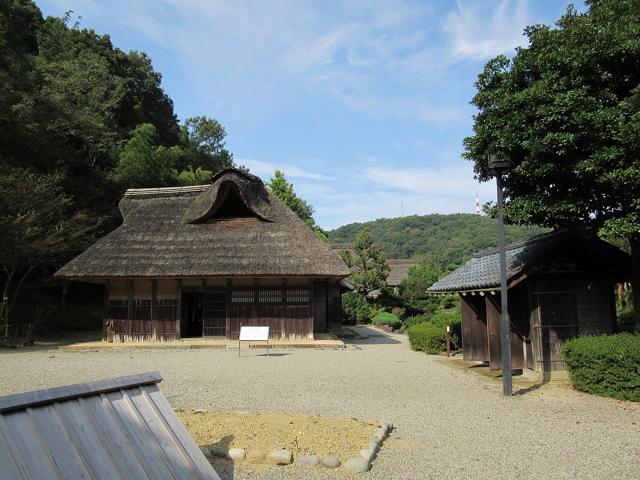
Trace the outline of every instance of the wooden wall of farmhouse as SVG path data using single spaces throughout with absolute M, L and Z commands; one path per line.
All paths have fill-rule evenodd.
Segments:
M 526 337 L 525 332 L 528 325 L 528 318 L 523 318 L 523 311 L 525 316 L 528 309 L 526 305 L 526 289 L 520 286 L 509 289 L 509 310 L 511 325 L 511 357 L 512 369 L 520 369 L 525 368 L 525 359 Z M 502 347 L 500 331 L 500 319 L 501 315 L 499 294 L 494 295 L 485 295 L 485 302 L 487 322 L 487 330 L 489 353 L 489 361 L 491 369 L 501 369 L 502 365 Z
M 487 338 L 487 323 L 486 316 L 485 301 L 483 297 L 467 295 L 468 296 L 460 296 L 461 304 L 462 330 L 463 358 L 466 360 L 489 361 L 489 350 Z
M 612 333 L 615 328 L 615 312 L 613 286 L 607 280 L 586 276 L 569 277 L 551 274 L 542 274 L 531 280 L 533 353 L 535 358 L 535 370 L 543 371 L 567 370 L 561 351 L 565 342 L 580 335 L 606 333 Z
M 228 317 L 228 338 L 234 340 L 238 339 L 241 326 L 269 326 L 269 339 L 313 339 L 313 319 L 310 305 L 231 305 Z
M 105 309 L 103 329 L 103 339 L 110 342 L 165 340 L 171 340 L 179 338 L 179 322 L 178 318 L 179 296 L 178 282 L 172 279 L 161 279 L 157 280 L 139 279 L 130 280 L 120 279 L 113 279 L 108 282 L 105 292 Z
M 144 280 L 111 279 L 105 290 L 105 309 L 103 335 L 104 340 L 112 342 L 162 340 L 170 340 L 181 338 L 182 292 L 223 292 L 227 297 L 226 337 L 230 339 L 238 339 L 240 326 L 269 326 L 271 339 L 313 339 L 314 332 L 325 332 L 330 323 L 341 322 L 341 298 L 338 284 L 323 280 L 313 281 L 303 278 L 271 278 L 261 279 L 245 278 L 228 280 L 215 278 L 189 278 L 180 280 L 172 279 Z M 264 303 L 256 301 L 235 303 L 230 299 L 234 290 L 254 291 L 288 291 L 295 290 L 300 287 L 298 294 L 305 298 L 295 303 L 281 302 Z

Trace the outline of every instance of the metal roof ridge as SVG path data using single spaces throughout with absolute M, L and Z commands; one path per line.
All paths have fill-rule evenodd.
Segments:
M 127 189 L 124 194 L 124 197 L 143 196 L 149 195 L 170 194 L 190 193 L 195 192 L 201 192 L 207 190 L 212 184 L 202 184 L 200 185 L 196 185 L 176 187 L 162 187 L 140 188 Z
M 143 373 L 120 377 L 45 389 L 9 395 L 0 397 L 0 413 L 8 412 L 14 410 L 20 410 L 31 407 L 84 397 L 96 395 L 113 391 L 158 383 L 162 380 L 162 375 L 158 372 L 147 372 Z

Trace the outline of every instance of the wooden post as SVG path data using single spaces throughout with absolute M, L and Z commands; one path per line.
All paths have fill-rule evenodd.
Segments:
M 450 335 L 450 327 L 451 326 L 447 325 L 446 330 L 446 345 L 447 357 L 450 357 L 451 355 Z
M 127 316 L 129 324 L 129 340 L 132 340 L 131 335 L 132 337 L 133 325 L 133 313 L 134 291 L 134 279 L 130 279 L 128 282 L 128 312 Z
M 181 329 L 182 307 L 182 279 L 176 279 L 176 294 L 177 294 L 176 313 L 175 317 L 176 323 L 176 336 L 179 340 L 181 337 Z
M 231 331 L 231 308 L 232 286 L 232 279 L 226 279 L 226 310 L 225 333 L 225 338 L 229 339 Z
M 322 329 L 324 332 L 328 331 L 328 327 L 330 314 L 329 309 L 329 280 L 325 279 L 324 283 L 325 303 L 325 315 L 324 324 Z
M 108 312 L 109 293 L 110 285 L 110 279 L 106 279 L 103 295 L 104 297 L 104 303 L 102 333 L 103 341 L 107 341 L 108 339 L 107 325 L 109 321 Z
M 151 283 L 151 299 L 150 318 L 152 337 L 155 340 L 161 340 L 158 336 L 158 325 L 156 321 L 157 319 L 157 280 L 152 278 Z
M 64 279 L 62 282 L 62 307 L 66 309 L 67 303 L 67 296 L 68 284 L 68 280 Z

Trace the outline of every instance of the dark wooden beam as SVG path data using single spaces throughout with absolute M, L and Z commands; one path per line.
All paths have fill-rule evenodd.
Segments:
M 151 283 L 151 320 L 156 320 L 157 318 L 157 280 L 152 278 Z
M 108 317 L 108 306 L 110 291 L 110 279 L 107 279 L 104 286 L 103 295 L 103 310 L 102 333 L 102 337 L 103 341 L 107 341 L 108 339 L 107 324 L 109 320 Z
M 176 335 L 178 339 L 181 338 L 181 330 L 182 308 L 182 279 L 176 279 L 176 293 L 177 297 L 176 310 Z
M 128 301 L 127 304 L 128 309 L 127 312 L 127 320 L 131 320 L 133 315 L 133 311 L 134 289 L 134 280 L 130 278 L 127 282 Z
M 128 312 L 129 330 L 128 334 L 130 340 L 132 335 L 133 329 L 133 304 L 135 296 L 134 287 L 134 279 L 129 279 L 128 282 Z M 120 333 L 122 332 L 117 332 Z

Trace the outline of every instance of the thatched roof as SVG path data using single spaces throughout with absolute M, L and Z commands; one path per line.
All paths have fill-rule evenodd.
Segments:
M 617 279 L 624 279 L 628 275 L 630 256 L 610 244 L 594 237 L 584 237 L 566 231 L 539 235 L 527 240 L 508 245 L 506 249 L 507 277 L 509 286 L 516 283 L 524 276 L 544 265 L 557 272 L 597 272 L 602 275 Z M 440 280 L 427 289 L 427 293 L 450 293 L 472 291 L 494 290 L 500 287 L 499 251 L 495 248 L 477 253 L 464 265 Z
M 403 280 L 407 278 L 409 268 L 419 263 L 415 260 L 403 259 L 388 259 L 387 262 L 389 266 L 389 274 L 386 280 L 387 285 L 393 287 L 400 286 Z
M 70 278 L 159 277 L 303 276 L 344 277 L 350 272 L 335 251 L 322 241 L 256 177 L 234 169 L 228 169 L 217 174 L 210 185 L 174 188 L 132 189 L 126 192 L 119 206 L 124 220 L 122 225 L 93 245 L 58 271 L 55 276 Z

